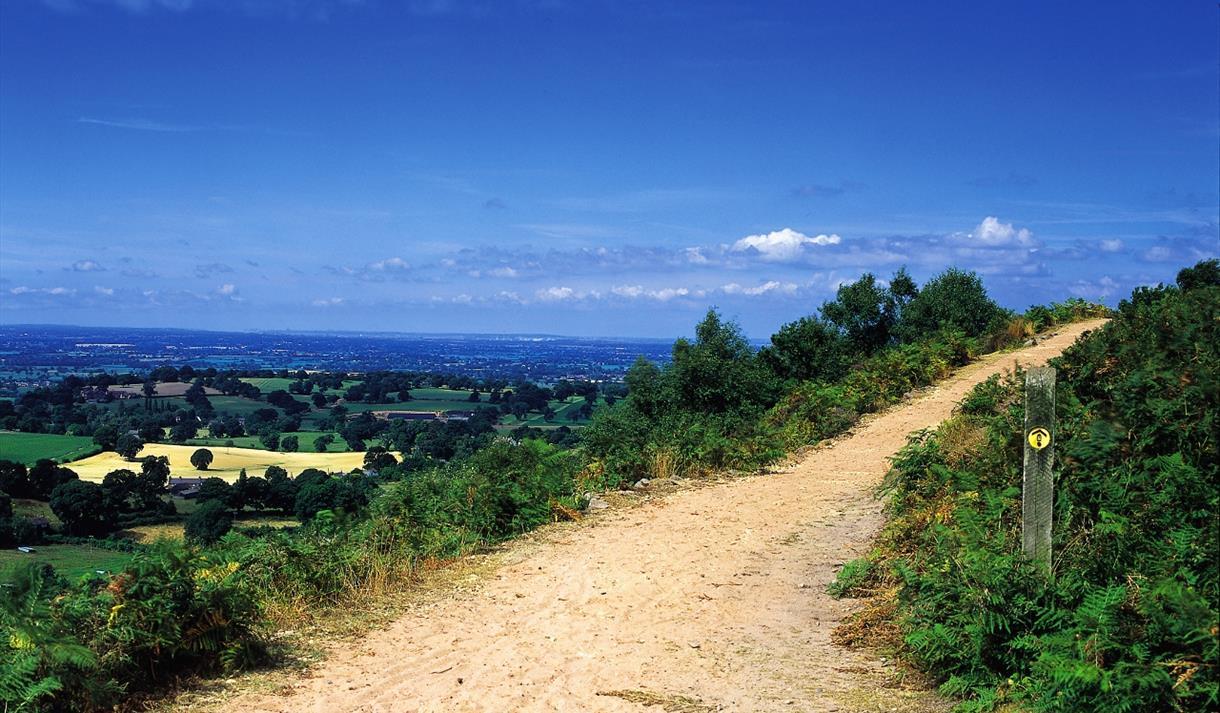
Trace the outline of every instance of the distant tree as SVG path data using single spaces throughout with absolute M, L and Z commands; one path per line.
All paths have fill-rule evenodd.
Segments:
M 26 496 L 40 500 L 47 500 L 54 489 L 61 484 L 79 478 L 75 472 L 49 459 L 39 459 L 33 467 L 29 469 L 27 477 L 28 487 Z
M 409 390 L 404 388 L 398 392 L 398 402 L 410 402 L 413 398 Z
M 104 536 L 115 529 L 115 513 L 113 509 L 106 506 L 105 498 L 101 487 L 95 483 L 73 480 L 58 485 L 51 494 L 50 507 L 63 524 L 65 530 L 69 535 L 84 536 Z
M 183 443 L 196 437 L 198 433 L 198 423 L 193 416 L 185 416 L 171 427 L 170 436 L 170 440 L 176 443 Z
M 279 445 L 280 450 L 284 452 L 295 452 L 299 450 L 299 437 L 295 435 L 289 435 L 291 436 L 286 436 L 281 439 Z
M 307 483 L 300 487 L 294 505 L 294 514 L 303 522 L 311 519 L 320 511 L 333 509 L 341 486 L 337 480 L 329 478 Z
M 115 450 L 119 455 L 128 460 L 134 460 L 136 456 L 143 447 L 144 443 L 136 434 L 126 433 L 118 437 L 116 443 Z
M 313 444 L 315 451 L 321 453 L 326 452 L 335 439 L 332 434 L 324 434 L 314 439 Z
M 473 389 L 470 393 L 466 401 L 473 402 L 479 402 L 481 399 L 481 393 L 477 389 Z
M 204 480 L 199 489 L 196 499 L 201 502 L 211 500 L 216 500 L 224 503 L 226 507 L 230 506 L 233 500 L 232 486 L 224 480 L 218 477 L 212 477 Z
M 321 391 L 317 391 L 312 394 L 310 398 L 315 408 L 322 409 L 326 404 L 326 399 L 325 394 Z
M 94 430 L 93 437 L 93 441 L 105 451 L 114 451 L 119 437 L 118 429 L 113 424 L 103 424 Z
M 235 487 L 239 489 L 240 496 L 246 506 L 260 510 L 267 507 L 268 483 L 264 478 L 257 476 L 252 476 L 242 480 L 241 477 Z
M 233 519 L 229 509 L 224 503 L 218 500 L 209 500 L 204 502 L 186 518 L 184 529 L 184 536 L 190 542 L 203 545 L 213 544 L 232 529 Z
M 277 466 L 271 466 L 266 469 L 265 475 L 267 482 L 267 492 L 264 502 L 266 507 L 276 509 L 286 513 L 290 512 L 294 509 L 298 488 L 296 482 L 290 479 L 284 469 Z
M 158 508 L 161 501 L 161 496 L 166 492 L 171 470 L 167 456 L 149 456 L 142 459 L 141 471 L 137 483 L 138 494 L 145 510 L 152 510 Z
M 398 464 L 397 460 L 393 454 L 388 452 L 386 448 L 382 446 L 373 446 L 366 451 L 363 459 L 365 467 L 380 471 L 384 469 Z
M 274 431 L 266 431 L 260 434 L 260 443 L 268 450 L 277 450 L 280 442 L 280 435 Z
M 137 432 L 140 439 L 145 443 L 154 442 L 159 442 L 164 436 L 164 429 L 159 416 L 151 415 L 142 420 L 140 424 Z
M 136 473 L 129 469 L 117 469 L 107 473 L 101 482 L 102 491 L 108 507 L 115 509 L 121 512 L 127 512 L 137 509 L 132 497 L 138 488 L 137 481 L 138 477 Z
M 157 392 L 157 386 L 155 381 L 149 379 L 144 382 L 142 386 L 142 392 L 145 398 L 144 402 L 145 410 L 148 411 L 152 409 L 153 399 Z
M 543 417 L 545 421 L 550 422 L 554 420 L 556 413 L 552 407 L 548 406 L 543 409 Z
M 197 470 L 206 471 L 214 459 L 213 453 L 208 448 L 200 448 L 193 452 L 190 458 L 190 462 Z
M 14 523 L 11 496 L 5 492 L 0 491 L 0 547 L 8 548 L 17 543 L 14 533 L 13 527 Z
M 0 491 L 4 491 L 14 497 L 20 498 L 29 497 L 30 489 L 27 467 L 22 463 L 9 460 L 0 460 Z

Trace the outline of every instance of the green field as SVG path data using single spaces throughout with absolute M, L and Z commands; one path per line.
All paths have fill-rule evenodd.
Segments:
M 0 458 L 23 463 L 30 467 L 40 459 L 48 458 L 62 462 L 74 460 L 98 453 L 101 449 L 89 437 L 48 434 L 41 434 L 0 431 Z
M 58 526 L 60 522 L 51 509 L 48 502 L 29 499 L 12 499 L 12 505 L 14 517 L 47 517 L 52 526 Z
M 295 383 L 297 379 L 273 377 L 242 377 L 240 380 L 258 387 L 263 394 L 278 390 L 282 390 L 287 391 L 290 384 Z M 324 394 L 332 394 L 341 396 L 346 389 L 353 385 L 359 383 L 359 380 L 344 380 L 343 385 L 341 389 L 328 389 L 323 391 Z M 294 397 L 302 398 L 300 395 L 294 394 Z
M 72 580 L 96 570 L 114 571 L 122 568 L 133 557 L 132 553 L 114 551 L 86 545 L 40 545 L 35 547 L 36 552 L 30 554 L 22 553 L 14 549 L 0 550 L 0 581 L 8 581 L 10 568 L 18 563 L 31 561 L 51 564 L 60 574 Z
M 590 419 L 579 419 L 571 422 L 568 418 L 568 413 L 579 409 L 584 401 L 583 397 L 573 396 L 564 401 L 552 401 L 548 404 L 555 412 L 555 416 L 550 422 L 546 421 L 543 415 L 532 412 L 522 421 L 513 416 L 503 416 L 500 421 L 500 427 L 510 429 L 525 426 L 539 428 L 555 428 L 561 426 L 582 426 L 590 423 Z M 605 401 L 600 398 L 596 406 L 601 407 L 605 405 Z
M 276 390 L 287 390 L 292 383 L 295 383 L 296 379 L 272 377 L 263 378 L 243 377 L 240 381 L 250 384 L 260 389 L 264 394 Z
M 185 443 L 202 447 L 223 446 L 231 442 L 234 447 L 263 449 L 263 446 L 258 436 L 246 436 L 230 438 L 214 438 L 204 435 L 203 437 L 189 440 Z M 297 431 L 281 433 L 281 437 L 296 436 L 299 441 L 299 452 L 318 452 L 314 446 L 314 440 L 325 433 L 320 431 Z M 331 432 L 335 440 L 325 452 L 337 452 L 347 450 L 345 443 L 338 433 Z

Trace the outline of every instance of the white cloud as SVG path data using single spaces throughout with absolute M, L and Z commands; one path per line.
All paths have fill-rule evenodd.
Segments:
M 78 272 L 85 272 L 104 271 L 105 268 L 95 261 L 91 260 L 80 260 L 73 263 L 71 270 Z
M 1104 299 L 1113 295 L 1119 289 L 1119 284 L 1109 276 L 1104 276 L 1095 281 L 1079 280 L 1067 288 L 1073 295 L 1088 299 Z
M 839 244 L 842 239 L 838 234 L 821 234 L 811 237 L 790 228 L 784 229 L 765 234 L 751 235 L 737 241 L 732 247 L 733 252 L 756 252 L 763 261 L 784 262 L 792 261 L 800 257 L 807 245 L 822 246 Z
M 403 272 L 410 269 L 410 264 L 400 257 L 393 257 L 370 263 L 368 269 L 380 272 Z
M 94 292 L 100 295 L 107 296 L 113 296 L 115 292 L 114 288 L 110 288 L 99 286 L 94 286 Z
M 34 288 L 26 286 L 17 286 L 9 290 L 10 294 L 17 295 L 34 295 L 39 294 L 57 296 L 66 296 L 75 294 L 77 290 L 63 287 L 41 288 Z
M 737 283 L 730 283 L 721 287 L 721 291 L 729 295 L 759 296 L 771 293 L 778 293 L 790 295 L 795 294 L 798 288 L 797 284 L 791 283 L 782 283 L 772 280 L 755 287 L 745 287 Z
M 236 292 L 236 286 L 230 283 L 226 283 L 217 288 L 218 294 L 226 296 L 233 296 Z
M 1099 247 L 1102 252 L 1111 253 L 1116 253 L 1121 252 L 1124 248 L 1124 242 L 1120 239 L 1104 239 L 1099 242 Z
M 609 290 L 612 294 L 630 299 L 637 299 L 642 298 L 665 302 L 676 298 L 689 296 L 693 293 L 686 287 L 651 289 L 647 289 L 640 285 L 622 285 L 613 287 Z
M 317 299 L 313 300 L 312 305 L 316 307 L 327 307 L 338 306 L 344 303 L 344 298 L 340 297 L 333 297 L 325 299 Z
M 703 255 L 702 248 L 696 247 L 693 247 L 684 249 L 684 254 L 688 263 L 699 265 L 704 265 L 710 262 L 707 256 Z
M 537 290 L 536 295 L 539 300 L 548 302 L 565 301 L 576 297 L 576 293 L 571 287 L 551 287 L 545 289 Z
M 974 244 L 986 247 L 1036 247 L 1032 232 L 1024 228 L 1017 229 L 1010 223 L 1001 223 L 995 216 L 988 216 L 976 227 L 969 237 Z
M 517 270 L 511 267 L 506 266 L 492 269 L 487 271 L 487 274 L 494 277 L 509 278 L 515 278 L 519 276 L 519 274 Z

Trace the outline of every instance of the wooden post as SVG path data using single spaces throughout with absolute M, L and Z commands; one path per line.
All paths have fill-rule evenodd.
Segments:
M 1053 503 L 1053 471 L 1055 424 L 1055 392 L 1056 369 L 1048 367 L 1040 367 L 1027 370 L 1024 433 L 1024 466 L 1022 504 L 1022 549 L 1027 556 L 1039 563 L 1045 573 L 1050 574 Z

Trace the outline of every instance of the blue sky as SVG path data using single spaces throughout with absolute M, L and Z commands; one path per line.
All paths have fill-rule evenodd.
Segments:
M 906 266 L 921 281 L 951 264 L 979 271 L 996 298 L 1012 308 L 1076 295 L 1114 303 L 1137 285 L 1170 280 L 1180 267 L 1219 253 L 1220 19 L 1215 2 L 853 2 L 847 3 L 294 0 L 5 0 L 0 3 L 0 321 L 228 329 L 325 329 L 510 332 L 658 336 L 686 334 L 709 304 L 717 306 L 757 338 L 814 309 L 844 280 Z

